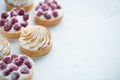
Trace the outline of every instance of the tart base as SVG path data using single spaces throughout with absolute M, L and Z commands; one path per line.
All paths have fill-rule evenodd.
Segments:
M 32 72 L 27 78 L 23 79 L 24 80 L 32 80 L 33 73 L 33 69 Z
M 38 17 L 35 17 L 36 24 L 37 22 L 39 25 L 48 26 L 46 27 L 51 26 L 52 26 L 56 25 L 61 22 L 63 16 L 59 17 L 59 18 L 52 20 L 47 21 L 49 20 L 42 20 Z
M 52 43 L 50 43 L 49 46 L 48 46 L 42 50 L 38 51 L 40 50 L 36 51 L 32 51 L 24 48 L 20 45 L 20 47 L 21 51 L 27 55 L 32 57 L 43 56 L 47 54 L 49 54 L 47 53 L 51 50 L 52 46 Z
M 5 37 L 10 38 L 19 38 L 20 37 L 20 33 L 22 32 L 13 33 L 11 33 L 4 31 L 0 31 Z
M 8 9 L 9 10 L 10 10 L 15 7 L 15 8 L 19 10 L 19 9 L 23 7 L 24 8 L 26 12 L 32 9 L 34 5 L 34 3 L 31 4 L 26 6 L 15 6 L 11 4 L 10 4 L 5 0 L 6 6 Z

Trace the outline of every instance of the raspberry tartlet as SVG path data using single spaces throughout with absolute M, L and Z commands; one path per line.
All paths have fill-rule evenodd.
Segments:
M 36 25 L 38 26 L 33 26 L 25 28 L 24 29 L 21 33 L 21 35 L 19 39 L 20 48 L 22 52 L 29 56 L 33 56 L 37 57 L 38 56 L 42 56 L 48 53 L 51 49 L 52 45 L 51 38 L 51 34 L 49 30 L 44 27 L 40 26 Z
M 4 56 L 9 55 L 11 50 L 10 45 L 8 41 L 4 36 L 0 35 L 0 61 Z
M 39 24 L 45 26 L 53 26 L 59 23 L 60 23 L 61 19 L 62 21 L 63 14 L 63 10 L 61 6 L 61 4 L 60 6 L 56 0 L 49 1 L 51 0 L 46 0 L 43 2 L 41 2 L 36 6 L 35 11 L 35 21 Z
M 0 62 L 0 80 L 32 80 L 33 71 L 33 67 L 34 67 L 32 59 L 25 55 L 21 55 L 13 54 L 12 55 L 6 56 L 3 58 L 2 59 Z
M 15 7 L 15 8 L 19 9 L 22 8 L 26 9 L 24 10 L 27 11 L 31 10 L 34 4 L 34 0 L 5 0 L 6 6 L 9 10 L 10 10 Z
M 19 38 L 21 31 L 23 28 L 27 27 L 28 23 L 29 16 L 28 13 L 27 14 L 23 8 L 22 8 L 19 10 L 18 11 L 15 7 L 14 9 L 10 10 L 12 11 L 6 12 L 1 13 L 0 18 L 0 30 L 3 35 L 8 38 Z

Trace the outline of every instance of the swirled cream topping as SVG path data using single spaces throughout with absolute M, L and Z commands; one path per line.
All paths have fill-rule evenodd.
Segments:
M 6 38 L 1 35 L 0 36 L 0 59 L 4 56 L 8 54 L 9 54 L 10 50 L 9 42 L 8 42 Z
M 27 27 L 24 29 L 23 30 L 21 34 L 21 37 L 19 38 L 20 44 L 23 48 L 30 50 L 37 51 L 41 50 L 45 48 L 49 45 L 50 45 L 51 41 L 51 35 L 49 31 L 47 31 L 49 30 L 41 26 L 34 26 L 32 27 Z
M 7 0 L 8 3 L 13 5 L 16 6 L 22 6 L 32 4 L 34 0 Z

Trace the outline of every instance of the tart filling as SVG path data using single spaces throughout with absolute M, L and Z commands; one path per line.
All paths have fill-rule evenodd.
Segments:
M 28 25 L 28 23 L 29 15 L 27 14 L 23 8 L 22 8 L 19 10 L 18 10 L 14 8 L 15 9 L 13 9 L 9 12 L 5 12 L 1 13 L 0 17 L 1 15 L 0 20 L 0 30 L 5 31 L 10 33 L 14 33 L 20 31 L 22 31 L 20 30 Z
M 7 56 L 3 58 L 0 62 L 0 77 L 2 77 L 2 79 L 9 80 L 22 80 L 29 76 L 31 73 L 32 75 L 33 67 L 33 62 L 32 61 L 28 56 L 22 55 L 12 54 L 14 55 Z
M 11 4 L 15 6 L 23 6 L 32 4 L 34 1 L 35 0 L 5 0 L 10 4 Z
M 41 2 L 36 6 L 35 11 L 35 17 L 39 17 L 41 20 L 51 20 L 61 17 L 63 15 L 63 11 L 61 5 L 60 6 L 56 0 L 49 1 L 51 0 L 46 0 L 43 2 Z

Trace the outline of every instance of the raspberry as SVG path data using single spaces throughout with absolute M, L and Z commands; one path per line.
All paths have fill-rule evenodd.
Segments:
M 6 31 L 10 31 L 12 27 L 12 26 L 11 22 L 5 22 L 4 27 L 5 32 Z
M 59 5 L 57 5 L 57 9 L 61 9 L 62 7 Z
M 46 19 L 51 19 L 51 15 L 50 15 L 47 13 L 45 13 L 44 16 Z
M 1 19 L 2 18 L 6 19 L 9 15 L 5 12 L 4 11 L 1 15 Z
M 15 30 L 18 31 L 23 27 L 19 24 L 15 24 L 14 27 Z
M 25 11 L 24 8 L 21 8 L 19 11 L 19 15 L 24 15 Z
M 43 4 L 44 3 L 40 2 L 39 5 L 42 6 Z
M 0 26 L 4 26 L 5 20 L 6 19 L 1 18 L 0 21 Z
M 57 11 L 53 11 L 52 14 L 54 17 L 58 17 L 58 12 Z
M 14 54 L 12 54 L 11 57 L 12 60 L 18 57 L 18 55 Z
M 14 72 L 12 75 L 12 80 L 19 80 L 20 74 L 18 72 Z
M 4 70 L 3 74 L 4 76 L 8 76 L 10 73 L 11 72 L 7 69 L 5 70 Z
M 45 5 L 41 5 L 43 6 L 41 7 L 43 11 L 47 11 L 49 9 L 48 5 L 44 4 Z
M 18 66 L 19 66 L 23 63 L 21 59 L 20 58 L 16 58 L 18 59 L 15 59 L 14 64 Z
M 25 66 L 21 68 L 21 73 L 24 74 L 29 74 L 30 72 L 27 66 Z
M 10 66 L 9 70 L 10 72 L 18 70 L 18 66 L 14 65 L 13 65 L 11 66 Z
M 46 3 L 50 0 L 44 0 L 44 3 Z
M 38 11 L 37 16 L 39 17 L 44 14 L 43 13 L 42 11 Z
M 52 3 L 57 4 L 57 1 L 55 0 L 53 0 Z
M 10 13 L 11 18 L 12 17 L 15 16 L 19 15 L 17 14 L 19 13 L 14 10 L 13 9 Z
M 7 65 L 3 62 L 1 60 L 0 65 L 0 69 L 3 70 L 7 68 Z
M 32 66 L 31 62 L 27 59 L 25 59 L 24 62 L 27 66 L 30 70 L 32 67 Z
M 11 23 L 13 24 L 18 23 L 18 19 L 14 17 L 13 19 L 12 17 Z
M 28 57 L 24 55 L 20 57 L 23 62 L 25 59 L 28 59 Z
M 21 22 L 21 26 L 26 27 L 28 24 L 27 20 L 26 22 L 25 20 L 22 24 Z
M 11 63 L 12 61 L 11 57 L 6 57 L 2 59 L 4 63 L 5 62 L 7 64 Z
M 23 18 L 25 21 L 29 19 L 29 16 L 26 12 L 23 16 Z
M 50 5 L 51 9 L 54 10 L 58 7 L 53 3 L 53 4 Z

